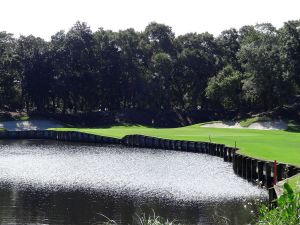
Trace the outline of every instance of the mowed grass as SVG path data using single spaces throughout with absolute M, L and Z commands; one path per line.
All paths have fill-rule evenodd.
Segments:
M 240 153 L 257 158 L 271 161 L 276 160 L 280 162 L 296 165 L 300 166 L 300 132 L 293 132 L 273 130 L 234 129 L 224 128 L 208 128 L 200 127 L 200 125 L 193 125 L 191 126 L 176 128 L 150 128 L 142 126 L 114 126 L 107 128 L 57 128 L 54 130 L 69 131 L 79 131 L 92 134 L 108 136 L 117 138 L 121 138 L 130 134 L 140 134 L 157 137 L 180 140 L 201 141 L 220 143 L 233 147 L 236 145 L 240 149 Z

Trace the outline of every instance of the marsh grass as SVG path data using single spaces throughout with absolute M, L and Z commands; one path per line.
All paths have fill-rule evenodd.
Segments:
M 143 216 L 136 215 L 136 216 L 134 219 L 132 224 L 130 225 L 183 225 L 185 224 L 177 223 L 175 220 L 171 221 L 168 220 L 156 215 L 154 211 L 153 211 L 151 215 L 147 216 L 144 213 Z M 102 225 L 117 225 L 119 224 L 115 221 L 110 219 L 104 215 L 100 214 L 108 221 L 103 222 Z

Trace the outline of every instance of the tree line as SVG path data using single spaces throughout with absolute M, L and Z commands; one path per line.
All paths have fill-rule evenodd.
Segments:
M 101 28 L 93 33 L 86 23 L 78 22 L 67 32 L 61 31 L 52 36 L 49 42 L 33 35 L 16 37 L 4 31 L 0 33 L 0 110 L 11 111 L 27 111 L 72 113 L 102 110 L 141 109 L 162 110 L 179 109 L 183 110 L 200 109 L 237 110 L 246 112 L 268 110 L 284 104 L 293 96 L 300 93 L 300 20 L 287 22 L 278 30 L 271 23 L 258 24 L 254 26 L 244 26 L 238 30 L 234 29 L 226 30 L 216 37 L 209 33 L 189 33 L 176 37 L 171 28 L 166 25 L 152 22 L 141 33 L 131 29 L 115 32 Z

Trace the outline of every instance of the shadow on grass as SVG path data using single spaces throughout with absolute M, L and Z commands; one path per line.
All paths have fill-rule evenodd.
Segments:
M 162 127 L 156 127 L 148 125 L 135 124 L 121 123 L 115 123 L 113 124 L 104 125 L 93 127 L 88 127 L 82 126 L 79 128 L 88 129 L 106 129 L 116 127 L 124 127 L 128 128 L 132 127 L 151 128 L 157 129 L 160 128 L 164 128 Z M 76 128 L 76 126 L 67 124 L 70 125 L 67 127 L 72 128 Z
M 288 129 L 287 127 L 286 131 L 291 132 L 299 133 L 300 131 L 300 124 L 294 121 L 289 121 L 288 124 Z

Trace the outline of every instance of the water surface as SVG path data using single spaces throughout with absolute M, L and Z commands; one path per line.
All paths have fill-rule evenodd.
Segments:
M 246 224 L 250 223 L 255 214 L 256 206 L 252 204 L 256 199 L 266 200 L 266 192 L 236 176 L 232 170 L 232 165 L 216 157 L 200 154 L 161 150 L 126 148 L 118 146 L 113 147 L 97 145 L 61 143 L 53 141 L 37 141 L 0 141 L 0 224 L 35 224 L 70 225 L 99 224 L 106 220 L 102 215 L 114 220 L 120 224 L 128 224 L 139 215 L 152 213 L 152 208 L 157 215 L 188 224 L 227 224 Z

